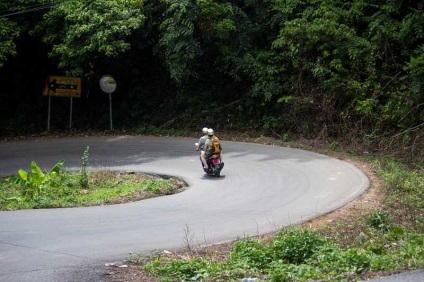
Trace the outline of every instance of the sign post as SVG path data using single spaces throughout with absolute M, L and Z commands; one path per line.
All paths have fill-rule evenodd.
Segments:
M 73 128 L 72 127 L 72 121 L 73 105 L 73 97 L 70 97 L 70 114 L 69 125 L 69 129 Z
M 108 75 L 105 75 L 100 79 L 99 83 L 101 88 L 103 92 L 109 95 L 110 113 L 110 130 L 113 130 L 112 115 L 112 96 L 111 94 L 116 90 L 117 84 L 115 80 L 112 76 Z
M 50 131 L 50 119 L 51 109 L 50 111 L 51 107 L 51 97 L 49 94 L 48 107 L 48 116 L 47 127 L 47 131 Z
M 43 96 L 49 96 L 48 113 L 48 117 L 47 128 L 48 132 L 50 130 L 51 104 L 51 96 L 70 97 L 70 117 L 69 128 L 72 129 L 72 120 L 73 102 L 73 98 L 81 98 L 81 78 L 77 77 L 49 76 L 46 82 L 46 86 L 43 92 Z

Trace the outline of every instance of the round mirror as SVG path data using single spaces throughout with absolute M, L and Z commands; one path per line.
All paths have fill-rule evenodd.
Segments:
M 100 80 L 100 87 L 104 93 L 110 94 L 113 93 L 116 89 L 117 85 L 115 80 L 112 76 L 108 75 L 104 75 Z

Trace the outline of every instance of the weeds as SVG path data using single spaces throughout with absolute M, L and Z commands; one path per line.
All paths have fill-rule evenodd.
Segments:
M 192 251 L 193 247 L 193 241 L 194 233 L 193 235 L 190 227 L 187 223 L 184 229 L 184 238 L 185 246 L 188 251 Z
M 82 163 L 81 170 L 80 183 L 81 187 L 85 189 L 88 188 L 89 184 L 89 182 L 87 170 L 89 155 L 89 146 L 87 146 L 87 147 L 84 151 L 82 158 L 81 156 Z
M 403 205 L 409 208 L 416 208 L 420 209 L 424 208 L 424 177 L 423 170 L 409 170 L 405 165 L 390 159 L 385 158 L 377 160 L 373 163 L 376 170 L 385 181 L 386 183 L 386 188 L 391 196 L 387 197 L 389 202 L 397 206 Z
M 389 230 L 392 224 L 392 220 L 391 215 L 389 212 L 385 211 L 382 211 L 374 213 L 368 215 L 366 221 L 369 226 L 379 230 L 383 230 L 385 231 Z
M 206 281 L 214 281 L 226 276 L 225 281 L 239 281 L 244 277 L 255 277 L 272 281 L 283 281 L 317 279 L 330 279 L 336 275 L 342 275 L 345 271 L 357 273 L 361 273 L 371 268 L 374 257 L 373 253 L 365 250 L 353 248 L 345 251 L 339 246 L 322 237 L 314 231 L 297 228 L 282 229 L 277 237 L 267 244 L 255 238 L 245 238 L 236 243 L 228 259 L 222 262 L 213 262 L 207 259 L 194 258 L 189 260 L 178 259 L 170 260 L 160 257 L 145 266 L 146 270 L 150 273 L 167 277 L 176 277 L 181 280 L 199 281 L 199 276 Z M 283 248 L 287 243 L 288 249 Z M 294 244 L 292 238 L 296 238 Z M 300 247 L 300 251 L 296 247 Z
M 53 188 L 59 184 L 55 181 L 56 177 L 60 174 L 64 161 L 62 160 L 55 164 L 49 172 L 43 173 L 42 169 L 37 165 L 35 161 L 32 161 L 30 167 L 31 168 L 30 172 L 26 172 L 25 170 L 21 169 L 18 170 L 18 176 L 9 178 L 7 182 L 18 185 L 23 188 L 22 192 L 24 197 L 30 199 L 36 199 L 46 197 L 49 192 L 49 188 Z
M 118 203 L 166 195 L 179 192 L 185 183 L 175 178 L 165 179 L 158 179 L 154 176 L 142 174 L 106 171 L 93 171 L 88 174 L 88 186 L 81 185 L 81 173 L 77 171 L 69 171 L 56 174 L 54 181 L 43 183 L 43 197 L 27 197 L 25 186 L 16 183 L 5 178 L 0 180 L 0 210 L 9 210 L 39 208 L 70 207 L 100 205 Z
M 390 269 L 402 267 L 414 268 L 424 264 L 424 235 L 416 233 L 409 234 L 400 232 L 397 237 L 390 233 L 379 238 L 379 242 L 383 242 L 387 246 L 377 254 L 374 250 L 375 242 L 358 247 L 345 248 L 320 235 L 315 231 L 307 229 L 290 227 L 281 230 L 272 241 L 266 242 L 256 238 L 245 238 L 235 243 L 228 259 L 218 262 L 205 258 L 196 257 L 189 259 L 171 259 L 164 256 L 157 257 L 145 265 L 144 269 L 150 273 L 173 282 L 172 278 L 176 278 L 180 281 L 221 281 L 239 281 L 244 277 L 254 277 L 262 279 L 261 281 L 294 281 L 323 280 L 327 281 L 357 279 L 369 271 L 384 271 Z
M 22 169 L 18 170 L 18 176 L 12 177 L 0 178 L 0 210 L 7 210 L 39 208 L 69 207 L 99 205 L 125 202 L 129 200 L 139 200 L 154 197 L 160 195 L 167 195 L 179 192 L 185 183 L 175 178 L 164 179 L 142 174 L 102 171 L 96 171 L 89 174 L 87 169 L 89 161 L 89 147 L 87 146 L 81 158 L 81 171 L 62 172 L 64 161 L 62 160 L 56 163 L 49 172 L 44 173 L 40 167 L 33 160 L 31 163 L 31 169 L 29 173 Z

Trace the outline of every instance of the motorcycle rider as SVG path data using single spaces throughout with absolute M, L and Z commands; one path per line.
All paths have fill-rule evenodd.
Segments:
M 204 154 L 204 148 L 205 142 L 208 138 L 208 128 L 206 127 L 205 126 L 202 130 L 203 136 L 201 137 L 200 138 L 197 144 L 196 151 L 199 151 L 200 148 L 200 153 L 201 157 L 203 152 Z M 207 168 L 208 167 L 206 162 L 207 161 L 202 158 L 201 159 L 203 166 L 203 168 Z
M 204 169 L 208 169 L 207 160 L 210 156 L 214 154 L 213 152 L 210 152 L 211 138 L 215 136 L 217 138 L 214 134 L 214 130 L 211 128 L 209 128 L 207 132 L 208 136 L 208 137 L 205 142 L 204 146 L 204 150 L 201 153 L 201 158 L 204 165 L 206 162 L 206 166 L 204 166 Z M 219 144 L 220 152 L 219 151 L 219 156 L 221 160 L 221 164 L 222 166 L 224 165 L 222 157 L 222 148 L 221 144 Z

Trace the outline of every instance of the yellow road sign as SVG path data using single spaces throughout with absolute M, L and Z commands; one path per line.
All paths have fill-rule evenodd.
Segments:
M 73 77 L 53 76 L 49 76 L 46 82 L 46 86 L 43 92 L 43 95 L 48 96 L 55 96 L 68 97 L 77 98 L 81 97 L 81 77 Z

